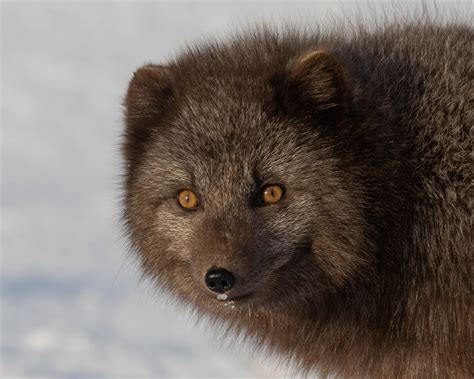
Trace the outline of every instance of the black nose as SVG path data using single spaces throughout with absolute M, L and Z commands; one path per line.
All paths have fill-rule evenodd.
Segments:
M 214 270 L 209 270 L 206 274 L 205 278 L 205 282 L 208 288 L 214 292 L 223 293 L 229 290 L 233 287 L 235 281 L 234 277 L 232 273 L 224 269 L 212 269 Z

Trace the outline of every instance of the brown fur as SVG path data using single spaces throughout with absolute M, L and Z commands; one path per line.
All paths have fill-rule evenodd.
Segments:
M 304 33 L 261 30 L 240 35 L 231 40 L 194 46 L 164 66 L 146 65 L 136 72 L 126 96 L 126 133 L 123 146 L 126 164 L 124 220 L 145 273 L 175 297 L 238 334 L 250 337 L 253 343 L 296 363 L 303 372 L 342 377 L 407 378 L 466 378 L 473 375 L 471 235 L 472 162 L 473 90 L 472 27 L 457 25 L 438 26 L 428 23 L 394 24 L 375 31 Z M 226 267 L 238 276 L 230 298 L 250 294 L 230 307 L 210 296 L 202 278 L 210 267 Z M 253 200 L 264 183 L 281 183 L 287 188 L 282 202 L 261 208 Z M 192 188 L 200 197 L 200 207 L 193 211 L 180 210 L 175 197 L 179 188 Z

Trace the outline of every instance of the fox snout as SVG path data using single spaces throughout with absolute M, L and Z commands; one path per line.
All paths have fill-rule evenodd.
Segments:
M 233 274 L 227 270 L 222 268 L 220 269 L 212 269 L 207 272 L 205 276 L 205 283 L 208 289 L 213 292 L 220 293 L 224 293 L 230 290 L 233 286 L 235 282 L 235 278 Z
M 225 267 L 219 266 L 221 267 L 212 266 L 203 274 L 196 284 L 198 286 L 208 295 L 219 300 L 231 300 L 250 295 L 251 293 L 258 292 L 259 287 L 263 286 L 263 280 L 256 275 L 246 275 L 245 269 L 236 267 L 232 265 L 226 266 Z

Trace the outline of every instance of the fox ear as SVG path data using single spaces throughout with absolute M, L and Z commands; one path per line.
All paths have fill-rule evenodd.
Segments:
M 135 121 L 153 118 L 164 112 L 171 102 L 174 96 L 173 85 L 173 76 L 171 71 L 168 67 L 159 65 L 148 64 L 138 69 L 135 73 L 129 85 L 125 101 L 125 105 L 126 109 L 125 114 L 128 126 L 132 127 Z
M 327 51 L 323 50 L 317 50 L 305 54 L 295 60 L 289 69 L 289 74 L 290 84 L 296 92 L 296 96 L 305 102 L 309 101 L 320 110 L 323 110 L 338 107 L 348 107 L 352 96 L 352 85 L 348 74 L 345 68 L 334 55 Z
M 124 104 L 125 108 L 125 120 L 126 126 L 125 139 L 123 150 L 126 157 L 129 161 L 134 159 L 142 149 L 144 145 L 150 138 L 156 126 L 170 110 L 176 96 L 173 73 L 171 69 L 165 66 L 148 64 L 138 69 L 135 73 L 129 85 Z

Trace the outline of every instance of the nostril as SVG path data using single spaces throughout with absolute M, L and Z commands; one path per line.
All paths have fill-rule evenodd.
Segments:
M 207 287 L 211 290 L 215 292 L 222 293 L 229 290 L 233 287 L 235 281 L 234 277 L 232 273 L 224 269 L 212 269 L 207 272 L 205 276 L 205 282 Z

